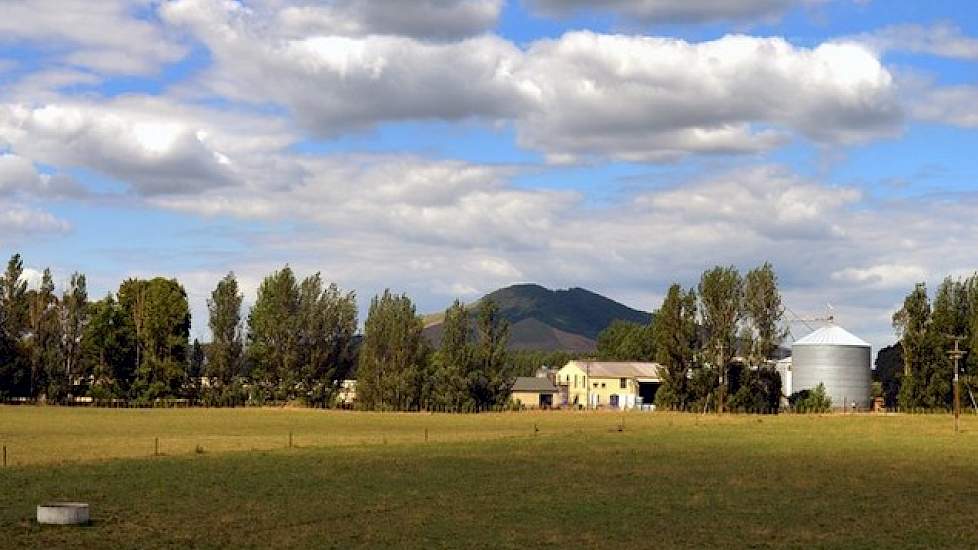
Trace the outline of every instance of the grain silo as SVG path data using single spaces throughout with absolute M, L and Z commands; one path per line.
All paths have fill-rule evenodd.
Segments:
M 792 343 L 791 385 L 794 392 L 806 389 L 814 389 L 819 383 L 823 383 L 835 409 L 850 405 L 855 402 L 857 407 L 866 408 L 870 407 L 871 377 L 871 345 L 837 325 L 830 324 Z

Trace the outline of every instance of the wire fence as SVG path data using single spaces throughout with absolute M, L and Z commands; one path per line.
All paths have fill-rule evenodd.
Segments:
M 181 398 L 145 400 L 101 399 L 82 397 L 55 402 L 23 397 L 0 397 L 0 405 L 17 406 L 49 406 L 134 409 L 241 408 L 284 408 L 288 407 L 312 409 L 359 410 L 345 403 L 329 406 L 318 404 L 308 404 L 295 401 L 247 401 L 228 404 L 216 404 L 210 400 Z M 383 408 L 373 409 L 361 409 L 376 412 L 474 414 L 508 412 L 563 411 L 629 412 L 639 413 L 662 412 L 698 414 L 718 414 L 714 406 L 693 405 L 678 407 L 664 407 L 645 405 L 626 408 L 618 408 L 605 405 L 587 407 L 576 404 L 560 404 L 542 407 L 529 407 L 509 404 L 490 406 L 455 406 L 433 405 L 417 406 L 406 409 Z M 895 414 L 930 415 L 953 414 L 952 407 L 866 407 L 854 406 L 822 408 L 809 408 L 796 406 L 780 407 L 728 407 L 721 411 L 725 414 L 760 415 L 793 414 Z M 962 407 L 961 415 L 978 415 L 978 410 L 973 407 Z

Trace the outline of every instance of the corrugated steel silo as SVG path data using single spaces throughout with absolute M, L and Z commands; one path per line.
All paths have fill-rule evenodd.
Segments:
M 835 325 L 830 325 L 819 329 L 792 344 L 792 391 L 796 392 L 805 389 L 814 389 L 819 383 L 823 383 L 834 407 L 850 406 L 854 401 L 859 408 L 868 408 L 870 404 L 871 380 L 871 345 L 840 327 Z

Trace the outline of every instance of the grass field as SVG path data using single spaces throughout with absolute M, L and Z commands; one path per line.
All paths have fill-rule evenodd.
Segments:
M 0 547 L 352 547 L 528 547 L 553 546 L 694 547 L 976 547 L 978 536 L 978 418 L 963 418 L 963 432 L 954 435 L 949 416 L 711 416 L 660 414 L 542 413 L 468 415 L 382 414 L 301 410 L 118 410 L 0 407 L 0 442 L 8 447 L 8 467 L 0 471 Z M 93 525 L 82 528 L 39 527 L 32 521 L 35 504 L 52 499 L 84 500 L 92 504 Z M 162 456 L 154 457 L 154 438 L 159 438 Z M 291 430 L 295 447 L 287 448 Z

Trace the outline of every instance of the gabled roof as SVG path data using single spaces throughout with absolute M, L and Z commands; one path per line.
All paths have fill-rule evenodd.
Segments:
M 551 393 L 557 393 L 558 390 L 548 378 L 540 377 L 517 377 L 513 384 L 512 389 L 513 392 L 528 392 Z
M 658 379 L 661 366 L 653 362 L 621 362 L 599 361 L 572 361 L 567 364 L 572 364 L 584 371 L 591 377 L 596 378 L 647 378 Z
M 791 346 L 835 345 L 844 346 L 871 347 L 871 344 L 861 339 L 839 326 L 830 324 L 817 330 L 806 336 L 794 342 Z

